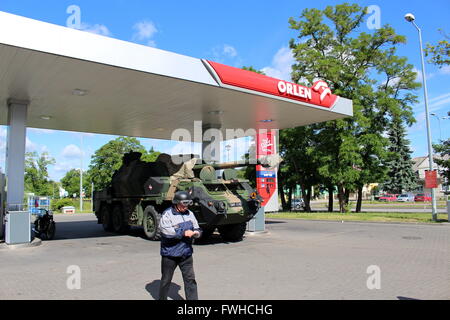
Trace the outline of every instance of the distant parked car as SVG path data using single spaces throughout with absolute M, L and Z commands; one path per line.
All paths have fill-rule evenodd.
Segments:
M 399 195 L 396 194 L 388 194 L 381 196 L 379 199 L 379 201 L 385 201 L 389 202 L 398 200 L 397 199 L 397 196 Z
M 400 202 L 414 202 L 415 196 L 412 194 L 401 194 L 397 197 L 397 201 Z
M 292 200 L 292 202 L 291 206 L 293 210 L 299 210 L 304 209 L 305 205 L 304 206 L 304 202 L 302 198 L 298 199 L 296 199 Z
M 419 202 L 431 201 L 432 199 L 430 195 L 428 194 L 420 193 L 415 196 L 414 201 Z

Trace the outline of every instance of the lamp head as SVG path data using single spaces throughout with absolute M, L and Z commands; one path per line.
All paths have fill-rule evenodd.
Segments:
M 405 18 L 405 20 L 409 22 L 413 22 L 415 20 L 415 16 L 413 14 L 409 13 L 407 13 L 404 18 Z

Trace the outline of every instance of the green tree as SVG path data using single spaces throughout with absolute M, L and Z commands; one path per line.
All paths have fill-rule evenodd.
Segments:
M 280 130 L 280 136 L 279 140 L 280 150 L 280 155 L 284 160 L 280 168 L 281 187 L 278 189 L 287 188 L 288 192 L 288 202 L 284 206 L 290 209 L 291 194 L 296 185 L 299 184 L 301 188 L 306 211 L 311 212 L 310 202 L 312 198 L 312 187 L 321 182 L 321 177 L 319 174 L 319 160 L 316 147 L 317 145 L 314 135 L 315 126 L 305 126 L 303 127 L 291 128 Z
M 244 70 L 255 72 L 259 74 L 265 75 L 264 71 L 255 69 L 253 66 L 248 67 L 244 66 L 241 68 Z
M 24 176 L 25 191 L 33 193 L 36 195 L 45 196 L 52 196 L 54 192 L 54 182 L 49 180 L 48 170 L 48 166 L 55 164 L 55 161 L 46 151 L 39 155 L 37 152 L 27 152 L 25 155 L 25 178 Z
M 153 147 L 152 146 L 148 153 L 146 151 L 146 153 L 142 155 L 141 160 L 148 162 L 152 162 L 156 161 L 157 157 L 161 154 L 161 152 L 155 151 Z
M 412 152 L 409 147 L 409 142 L 406 138 L 406 131 L 400 120 L 396 119 L 395 118 L 388 133 L 390 142 L 389 151 L 389 156 L 386 165 L 388 169 L 387 180 L 382 184 L 381 188 L 390 193 L 402 194 L 405 191 L 412 191 L 418 188 L 418 179 L 416 174 L 413 170 L 413 162 L 411 159 L 411 154 Z
M 345 212 L 348 205 L 350 192 L 362 190 L 362 186 L 375 176 L 383 176 L 380 165 L 386 155 L 385 148 L 387 141 L 382 136 L 386 124 L 394 116 L 413 122 L 410 104 L 417 98 L 408 91 L 415 89 L 420 85 L 414 82 L 412 65 L 406 63 L 406 59 L 396 56 L 396 46 L 405 42 L 405 37 L 396 34 L 392 27 L 386 25 L 370 33 L 360 32 L 359 28 L 364 22 L 367 13 L 366 9 L 356 4 L 345 4 L 327 7 L 323 10 L 315 9 L 307 9 L 303 11 L 298 21 L 293 18 L 289 20 L 291 28 L 299 31 L 298 40 L 291 39 L 290 47 L 297 62 L 293 66 L 292 79 L 296 82 L 311 86 L 317 79 L 325 80 L 334 94 L 353 100 L 353 117 L 331 121 L 313 126 L 314 154 L 318 155 L 318 170 L 322 181 L 331 189 L 332 185 L 337 187 L 340 211 Z
M 119 169 L 122 164 L 122 158 L 125 153 L 132 151 L 143 153 L 141 158 L 144 162 L 156 158 L 158 153 L 151 149 L 151 153 L 148 153 L 139 141 L 139 140 L 133 137 L 119 137 L 110 141 L 98 149 L 91 158 L 91 162 L 89 166 L 88 174 L 90 178 L 89 180 L 94 183 L 94 189 L 97 190 L 103 189 L 108 186 L 115 171 Z
M 439 41 L 436 45 L 427 44 L 425 51 L 426 56 L 430 56 L 432 58 L 428 61 L 439 66 L 440 67 L 450 64 L 450 44 L 449 42 L 450 36 L 444 33 L 445 32 L 441 29 L 438 30 L 443 34 L 446 39 Z
M 448 139 L 439 144 L 437 144 L 433 145 L 434 152 L 438 153 L 440 157 L 441 158 L 435 158 L 434 161 L 437 165 L 441 167 L 440 174 L 445 180 L 446 181 L 446 185 L 448 186 L 450 181 L 450 139 Z
M 74 193 L 79 197 L 80 195 L 80 169 L 70 169 L 66 174 L 60 181 L 62 186 L 68 193 L 71 198 Z M 89 176 L 86 172 L 83 172 L 83 189 L 86 197 L 90 197 L 91 189 L 91 180 Z

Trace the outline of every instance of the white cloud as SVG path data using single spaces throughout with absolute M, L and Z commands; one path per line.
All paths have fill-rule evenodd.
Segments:
M 6 127 L 2 127 L 4 126 L 0 127 L 0 149 L 4 148 L 6 147 L 6 143 L 7 133 Z
M 447 75 L 450 74 L 450 65 L 446 65 L 444 66 L 440 69 L 440 73 L 443 74 Z
M 211 51 L 212 59 L 213 60 L 220 63 L 224 63 L 233 64 L 236 66 L 240 64 L 241 63 L 241 59 L 239 58 L 237 49 L 231 45 L 227 44 L 222 44 L 224 45 L 220 45 L 213 47 Z
M 26 138 L 26 152 L 32 152 L 37 151 L 38 147 L 38 145 L 30 140 L 27 136 Z
M 58 173 L 64 173 L 64 174 L 74 168 L 74 166 L 67 162 L 63 162 L 59 161 L 54 166 L 53 170 Z
M 295 63 L 295 59 L 293 58 L 292 51 L 287 47 L 281 47 L 277 52 L 272 60 L 271 65 L 266 67 L 262 68 L 262 71 L 268 76 L 288 81 L 292 81 L 291 76 L 292 69 L 292 65 Z
M 422 70 L 414 67 L 412 70 L 416 73 L 416 81 L 422 82 L 423 81 Z M 437 74 L 435 73 L 429 73 L 427 74 L 426 75 L 426 79 L 427 81 L 434 77 Z
M 81 26 L 80 30 L 96 34 L 106 36 L 112 37 L 112 34 L 106 26 L 101 24 L 96 24 L 92 25 L 87 23 L 82 23 Z
M 439 101 L 446 98 L 450 97 L 450 93 L 445 93 L 447 94 L 443 94 L 433 98 L 428 101 L 431 103 L 435 103 L 433 102 Z
M 225 44 L 223 48 L 223 54 L 230 57 L 236 57 L 237 55 L 237 51 L 233 46 Z
M 135 32 L 132 37 L 132 41 L 137 41 L 141 42 L 145 41 L 148 46 L 154 47 L 156 46 L 156 42 L 155 41 L 151 39 L 158 31 L 156 27 L 153 22 L 149 21 L 142 21 L 137 23 L 132 27 L 136 31 Z
M 82 152 L 79 147 L 73 144 L 70 144 L 65 147 L 62 152 L 62 156 L 69 159 L 71 158 L 75 158 L 79 159 L 81 157 L 82 153 Z
M 433 98 L 428 100 L 428 111 L 431 112 L 437 111 L 450 104 L 450 93 L 446 93 Z M 423 102 L 419 104 L 418 104 L 413 107 L 413 111 L 416 112 L 423 112 L 424 110 L 424 104 Z

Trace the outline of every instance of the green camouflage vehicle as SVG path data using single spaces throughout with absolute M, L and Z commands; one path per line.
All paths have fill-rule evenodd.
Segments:
M 177 159 L 167 154 L 160 154 L 155 162 L 145 162 L 140 160 L 142 154 L 138 152 L 131 152 L 124 155 L 122 165 L 113 175 L 111 185 L 105 189 L 94 193 L 94 210 L 99 224 L 102 224 L 105 230 L 120 233 L 126 233 L 131 226 L 142 226 L 147 238 L 153 240 L 158 240 L 160 236 L 158 228 L 161 213 L 172 205 L 172 200 L 176 191 L 181 190 L 190 192 L 194 204 L 190 208 L 195 215 L 203 232 L 202 238 L 205 239 L 217 229 L 225 241 L 237 241 L 241 240 L 246 230 L 246 224 L 257 212 L 261 205 L 261 199 L 250 186 L 247 180 L 237 179 L 237 171 L 233 168 L 245 166 L 242 162 L 236 162 L 217 164 L 202 164 L 200 159 L 196 158 L 192 155 L 179 155 Z M 258 163 L 266 167 L 273 167 L 279 163 L 279 156 L 259 159 Z M 216 169 L 224 170 L 220 179 L 216 175 Z

